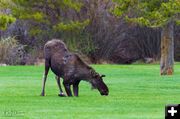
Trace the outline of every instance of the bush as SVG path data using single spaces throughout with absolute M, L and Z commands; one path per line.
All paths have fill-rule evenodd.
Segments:
M 18 45 L 17 46 L 10 49 L 6 58 L 6 63 L 10 65 L 25 65 L 26 64 L 27 56 L 26 52 L 24 48 L 25 46 L 20 44 Z
M 9 52 L 10 52 L 10 50 L 18 45 L 18 43 L 15 39 L 15 37 L 7 37 L 9 38 L 4 38 L 0 39 L 0 63 L 5 63 L 7 57 Z
M 9 38 L 4 38 L 0 40 L 0 63 L 5 63 L 11 65 L 25 65 L 26 63 L 26 52 L 24 48 L 25 46 L 21 44 L 19 44 L 15 38 L 16 37 L 7 37 Z

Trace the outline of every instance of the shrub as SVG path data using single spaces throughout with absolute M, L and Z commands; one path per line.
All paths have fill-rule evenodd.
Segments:
M 25 65 L 26 64 L 27 56 L 26 52 L 24 48 L 25 46 L 20 44 L 15 47 L 11 48 L 7 54 L 6 61 L 7 64 L 12 65 Z
M 12 48 L 17 46 L 18 44 L 18 43 L 15 39 L 15 37 L 7 37 L 9 38 L 4 38 L 0 39 L 0 63 L 5 63 L 6 59 L 8 54 Z
M 26 52 L 24 48 L 25 48 L 25 46 L 21 44 L 19 44 L 15 38 L 16 37 L 10 37 L 6 38 L 2 38 L 0 41 L 0 63 L 5 63 L 11 65 L 25 65 L 26 63 L 26 56 L 27 58 Z

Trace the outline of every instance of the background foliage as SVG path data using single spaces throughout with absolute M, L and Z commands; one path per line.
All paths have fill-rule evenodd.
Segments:
M 14 0 L 0 0 L 0 19 L 6 19 L 4 20 L 0 20 L 1 26 L 0 34 L 1 38 L 11 37 L 15 36 L 18 42 L 23 45 L 26 45 L 26 51 L 36 62 L 36 59 L 43 58 L 42 50 L 43 50 L 44 43 L 53 38 L 60 38 L 66 43 L 71 51 L 76 52 L 87 58 L 89 62 L 98 63 L 107 62 L 112 63 L 131 63 L 137 60 L 141 60 L 145 61 L 146 58 L 151 58 L 154 60 L 159 60 L 160 42 L 160 36 L 161 28 L 154 28 L 162 26 L 171 18 L 179 23 L 179 0 L 171 0 L 164 2 L 157 0 L 141 0 L 143 1 L 135 0 L 85 0 L 63 0 L 59 1 L 55 0 Z M 180 43 L 179 26 L 176 25 L 174 34 L 175 38 L 175 56 L 176 60 L 180 59 L 178 52 L 180 52 L 179 43 Z M 149 28 L 150 25 L 153 28 Z

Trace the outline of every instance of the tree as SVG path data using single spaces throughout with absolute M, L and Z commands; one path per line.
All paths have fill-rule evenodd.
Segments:
M 10 24 L 14 22 L 16 20 L 11 14 L 7 13 L 7 4 L 11 4 L 9 2 L 11 1 L 6 0 L 8 1 L 4 0 L 0 0 L 0 30 L 5 30 L 7 28 L 8 24 Z
M 158 27 L 162 28 L 161 37 L 161 52 L 160 71 L 161 75 L 171 75 L 173 74 L 174 56 L 174 38 L 173 34 L 174 28 L 174 23 L 175 23 L 179 24 L 180 12 L 180 1 L 178 0 L 114 0 L 115 4 L 115 6 L 113 10 L 112 11 L 116 16 L 120 16 L 125 18 L 128 22 L 137 23 L 141 25 L 142 25 L 154 28 L 158 28 Z
M 63 38 L 64 33 L 65 34 L 69 34 L 67 36 L 70 37 L 74 35 L 71 33 L 78 33 L 89 23 L 89 19 L 79 19 L 78 14 L 81 9 L 82 4 L 80 0 L 12 0 L 14 4 L 9 7 L 12 11 L 13 16 L 17 18 L 18 19 L 28 22 L 30 30 L 29 29 L 30 35 L 35 36 L 37 37 L 38 35 L 42 36 L 46 36 L 45 38 L 37 38 L 40 39 L 47 39 L 51 38 L 52 36 L 55 37 L 59 37 Z M 68 39 L 66 36 L 66 44 L 67 42 L 68 44 Z M 47 33 L 49 37 L 49 38 L 47 38 Z M 70 39 L 72 39 L 73 38 L 68 38 Z

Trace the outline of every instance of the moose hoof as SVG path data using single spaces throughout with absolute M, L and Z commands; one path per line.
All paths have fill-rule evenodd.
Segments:
M 59 94 L 57 95 L 61 97 L 65 97 L 67 96 L 63 93 L 59 93 L 61 94 Z
M 40 96 L 45 96 L 45 94 L 41 93 Z

